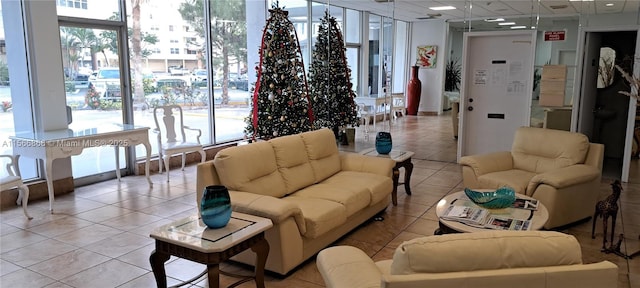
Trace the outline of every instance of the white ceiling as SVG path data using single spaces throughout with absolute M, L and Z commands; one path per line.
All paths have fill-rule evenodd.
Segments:
M 333 5 L 364 11 L 368 11 L 372 13 L 410 22 L 423 21 L 427 18 L 443 19 L 453 21 L 461 21 L 465 19 L 478 19 L 499 17 L 508 17 L 512 18 L 538 16 L 542 18 L 549 17 L 563 17 L 570 16 L 574 17 L 583 14 L 636 13 L 640 10 L 640 0 L 621 0 L 571 1 L 567 0 L 561 1 L 540 0 L 540 6 L 537 0 L 487 1 L 466 1 L 462 0 L 446 1 L 416 0 L 389 0 L 392 2 L 384 2 L 388 0 L 321 0 Z M 435 6 L 455 6 L 456 10 L 436 11 L 428 9 Z M 613 3 L 612 7 L 606 7 L 607 3 Z

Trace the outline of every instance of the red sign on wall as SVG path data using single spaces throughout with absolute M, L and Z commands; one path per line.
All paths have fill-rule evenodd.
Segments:
M 545 31 L 544 34 L 544 41 L 564 41 L 565 39 L 566 31 L 562 30 L 564 31 Z

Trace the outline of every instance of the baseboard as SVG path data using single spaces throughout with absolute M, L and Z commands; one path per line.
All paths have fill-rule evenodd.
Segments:
M 418 114 L 418 116 L 438 116 L 438 112 L 430 111 L 419 111 Z

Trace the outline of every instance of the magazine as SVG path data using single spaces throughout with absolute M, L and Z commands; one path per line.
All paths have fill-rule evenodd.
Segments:
M 486 228 L 494 229 L 499 230 L 529 230 L 530 222 L 529 220 L 523 220 L 511 218 L 494 216 L 491 216 L 485 225 Z
M 474 226 L 483 226 L 486 222 L 489 215 L 488 210 L 480 208 L 464 206 L 456 205 L 450 205 L 447 209 L 441 218 L 445 220 L 455 221 L 463 223 Z
M 524 220 L 501 216 L 495 216 L 490 214 L 489 210 L 477 207 L 472 207 L 456 205 L 452 205 L 448 207 L 440 218 L 444 220 L 459 222 L 473 227 L 500 230 L 529 230 L 531 224 L 530 220 Z
M 515 208 L 531 210 L 537 210 L 538 204 L 538 200 L 534 199 L 529 199 L 517 198 L 514 202 L 512 207 Z

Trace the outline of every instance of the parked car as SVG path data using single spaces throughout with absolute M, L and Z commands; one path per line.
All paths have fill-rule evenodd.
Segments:
M 168 68 L 170 76 L 171 75 L 184 75 L 189 73 L 189 71 L 181 66 L 169 66 Z
M 208 74 L 207 70 L 203 69 L 195 69 L 192 74 L 191 77 L 191 82 L 198 82 L 207 81 L 208 75 Z
M 88 85 L 89 77 L 89 75 L 87 74 L 77 74 L 74 80 L 76 85 L 82 85 L 80 86 Z
M 121 101 L 120 77 L 120 73 L 119 68 L 115 67 L 109 67 L 107 68 L 100 68 L 97 72 L 95 78 L 90 77 L 89 88 L 94 88 L 102 100 Z
M 182 79 L 173 77 L 163 77 L 156 80 L 156 86 L 158 90 L 158 91 L 162 91 L 163 87 L 166 87 L 170 89 L 181 88 L 187 87 L 188 86 L 188 82 Z
M 248 91 L 248 78 L 246 74 L 243 74 L 239 75 L 236 73 L 229 73 L 229 77 L 228 88 L 241 90 Z M 221 87 L 223 82 L 223 78 L 221 77 L 217 79 L 216 79 L 214 83 L 215 86 L 220 87 Z

